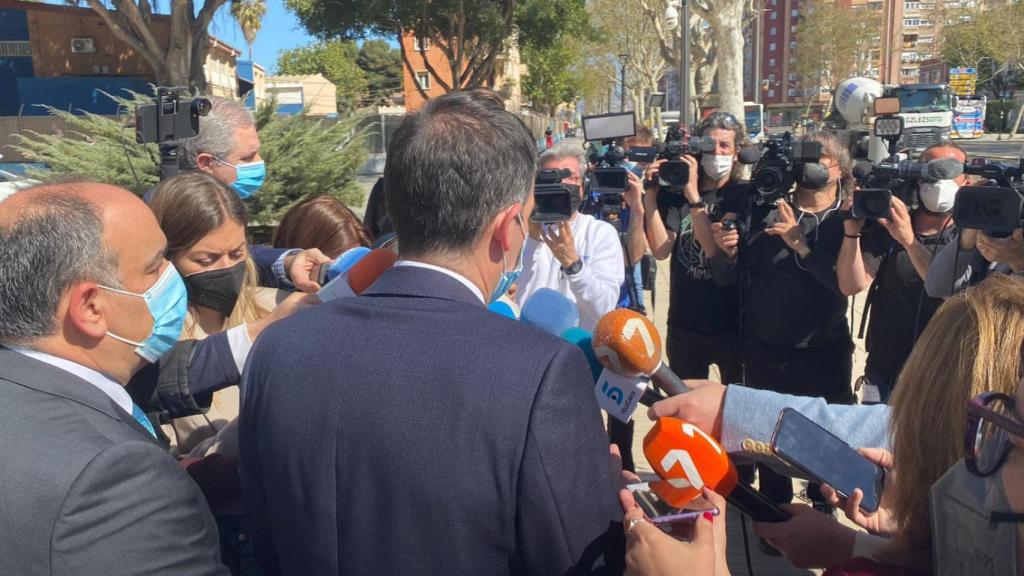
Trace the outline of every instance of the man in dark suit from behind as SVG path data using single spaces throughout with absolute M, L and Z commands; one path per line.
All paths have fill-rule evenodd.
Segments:
M 554 574 L 622 571 L 624 548 L 616 482 L 588 367 L 581 352 L 567 343 L 488 311 L 484 305 L 504 292 L 520 268 L 536 165 L 531 135 L 492 91 L 455 92 L 432 100 L 402 123 L 391 143 L 385 173 L 387 205 L 399 239 L 401 259 L 360 297 L 339 300 L 275 324 L 256 343 L 244 380 L 240 435 L 244 497 L 260 561 L 268 574 Z
M 0 203 L 0 519 L 0 575 L 215 575 L 228 573 L 220 561 L 217 530 L 201 491 L 156 440 L 150 424 L 123 388 L 135 372 L 159 357 L 177 338 L 185 312 L 185 289 L 172 265 L 164 258 L 167 242 L 149 208 L 127 190 L 99 184 L 72 183 L 29 188 Z

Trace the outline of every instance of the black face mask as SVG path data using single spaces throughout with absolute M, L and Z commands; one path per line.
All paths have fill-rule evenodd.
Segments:
M 815 190 L 823 188 L 829 183 L 829 169 L 819 163 L 804 163 L 802 174 L 799 180 L 799 184 L 804 188 L 810 190 Z
M 187 290 L 189 303 L 215 310 L 226 316 L 230 316 L 239 297 L 245 277 L 246 264 L 244 261 L 231 267 L 202 272 L 183 277 Z

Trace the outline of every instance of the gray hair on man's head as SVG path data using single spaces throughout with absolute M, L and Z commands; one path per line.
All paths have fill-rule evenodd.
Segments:
M 103 222 L 99 211 L 95 205 L 73 192 L 72 185 L 64 184 L 64 189 L 42 194 L 26 207 L 17 219 L 0 225 L 0 339 L 0 343 L 27 346 L 36 339 L 54 334 L 58 328 L 56 315 L 60 301 L 68 289 L 81 280 L 92 280 L 110 287 L 119 288 L 117 256 L 102 244 Z
M 560 162 L 566 159 L 575 159 L 579 164 L 579 173 L 580 177 L 586 176 L 589 165 L 584 150 L 579 147 L 563 144 L 559 144 L 541 153 L 538 163 L 543 168 L 547 163 Z
M 201 153 L 208 153 L 220 159 L 228 157 L 235 146 L 234 137 L 235 130 L 256 125 L 253 116 L 241 103 L 227 98 L 217 97 L 208 97 L 211 103 L 211 108 L 208 114 L 199 118 L 199 135 L 182 141 L 182 149 L 187 168 L 195 169 L 196 165 L 196 157 Z

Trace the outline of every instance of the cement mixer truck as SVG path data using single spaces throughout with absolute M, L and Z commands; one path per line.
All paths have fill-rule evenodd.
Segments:
M 909 149 L 914 156 L 933 144 L 949 139 L 952 122 L 952 98 L 948 86 L 941 84 L 914 84 L 894 86 L 885 86 L 870 78 L 856 77 L 842 81 L 837 88 L 832 110 L 825 122 L 824 131 L 835 135 L 848 144 L 852 155 L 856 158 L 865 158 L 877 163 L 888 156 L 885 142 L 873 135 L 874 112 L 873 108 L 874 100 L 879 96 L 899 98 L 901 107 L 900 117 L 904 118 L 904 132 L 899 143 L 898 149 Z

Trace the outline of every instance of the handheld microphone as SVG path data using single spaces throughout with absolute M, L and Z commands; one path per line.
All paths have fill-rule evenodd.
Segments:
M 724 497 L 746 515 L 759 522 L 783 522 L 792 517 L 756 490 L 739 482 L 735 467 L 722 446 L 712 437 L 692 424 L 676 418 L 664 417 L 658 420 L 643 441 L 644 454 L 652 468 L 663 481 L 651 483 L 651 488 L 664 500 L 674 507 L 681 507 L 700 495 L 703 487 L 707 486 Z
M 554 336 L 560 336 L 569 329 L 579 325 L 579 314 L 576 304 L 558 292 L 549 288 L 541 288 L 532 294 L 522 306 L 520 318 L 523 323 L 534 327 Z
M 594 394 L 600 408 L 622 422 L 629 422 L 639 404 L 649 405 L 664 398 L 648 388 L 649 380 L 643 377 L 628 377 L 617 374 L 603 367 L 593 350 L 591 334 L 582 328 L 574 327 L 562 334 L 563 339 L 579 347 L 586 357 L 595 383 Z
M 389 249 L 376 249 L 362 256 L 349 268 L 347 272 L 336 277 L 321 288 L 316 294 L 322 302 L 327 302 L 335 299 L 358 296 L 392 266 L 397 259 L 397 255 Z
M 516 321 L 517 319 L 516 313 L 510 304 L 502 300 L 496 300 L 488 305 L 487 309 L 492 312 Z
M 372 250 L 363 246 L 359 246 L 348 250 L 328 265 L 325 278 L 327 282 L 348 271 L 351 267 L 357 263 Z
M 593 338 L 594 352 L 604 366 L 621 375 L 633 377 L 644 376 L 650 377 L 656 386 L 669 395 L 678 395 L 688 392 L 687 388 L 677 376 L 662 362 L 661 337 L 653 323 L 645 316 L 629 309 L 616 309 L 601 318 L 595 328 Z

